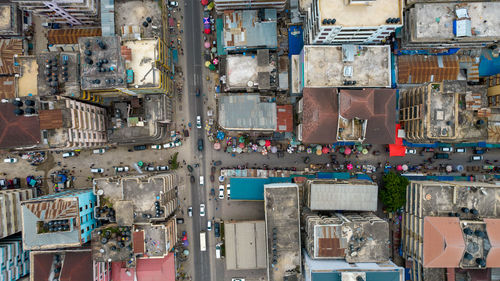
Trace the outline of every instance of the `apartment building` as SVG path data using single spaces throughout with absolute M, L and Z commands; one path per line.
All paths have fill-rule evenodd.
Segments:
M 51 1 L 33 0 L 29 1 L 21 0 L 12 0 L 11 2 L 17 3 L 17 4 L 21 10 L 27 10 L 45 17 L 48 21 L 60 23 L 66 23 L 72 25 L 86 25 L 84 24 L 92 25 L 99 21 L 99 0 L 59 0 Z
M 13 236 L 6 238 L 0 240 L 0 281 L 13 281 L 18 280 L 30 273 L 30 265 L 29 252 L 24 250 L 22 244 L 21 236 Z
M 11 235 L 20 232 L 22 229 L 21 210 L 20 203 L 23 201 L 28 200 L 36 196 L 33 189 L 10 189 L 5 190 L 0 190 L 0 239 Z
M 214 0 L 216 11 L 221 14 L 225 10 L 238 10 L 255 9 L 268 8 L 272 8 L 276 9 L 280 11 L 284 10 L 286 4 L 286 0 Z
M 395 32 L 396 28 L 402 27 L 403 20 L 402 5 L 402 0 L 312 0 L 309 7 L 307 7 L 307 15 L 304 30 L 304 40 L 309 44 L 370 44 L 385 43 L 388 37 Z

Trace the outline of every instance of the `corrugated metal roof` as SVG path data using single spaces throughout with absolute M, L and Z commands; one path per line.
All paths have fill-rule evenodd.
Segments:
M 11 75 L 19 72 L 19 67 L 14 67 L 14 55 L 22 55 L 23 51 L 23 43 L 21 39 L 0 39 L 0 74 L 7 75 Z
M 16 116 L 14 112 L 16 107 L 13 104 L 5 103 L 0 105 L 0 148 L 22 147 L 25 146 L 34 145 L 40 143 L 41 137 L 40 125 L 38 116 Z
M 10 99 L 15 97 L 16 88 L 15 85 L 16 85 L 14 76 L 0 76 L 0 98 L 3 99 Z
M 89 28 L 83 29 L 50 29 L 48 32 L 47 39 L 49 44 L 78 44 L 78 38 L 83 37 L 90 37 L 101 36 L 101 28 Z
M 101 6 L 101 22 L 102 36 L 115 36 L 115 23 L 114 18 L 115 14 L 114 7 L 114 0 L 101 0 L 100 4 Z
M 219 122 L 222 127 L 228 130 L 276 130 L 277 125 L 276 110 L 276 103 L 260 102 L 260 95 L 235 95 L 233 96 L 221 96 L 219 106 L 219 114 L 220 118 Z
M 262 48 L 277 48 L 277 23 L 275 17 L 272 16 L 272 12 L 266 10 L 274 10 L 272 9 L 266 9 L 265 16 L 269 16 L 269 18 L 259 19 L 257 10 L 248 10 L 226 11 L 224 13 L 224 35 L 223 33 L 224 47 L 227 50 L 243 49 Z
M 63 124 L 63 119 L 62 110 L 60 109 L 56 109 L 54 110 L 40 110 L 39 112 L 40 124 L 40 129 L 44 130 L 45 129 L 53 129 L 62 128 Z
M 377 211 L 378 186 L 375 184 L 354 184 L 332 183 L 333 184 L 325 183 L 312 183 L 310 187 L 310 197 L 309 208 L 312 210 L 334 210 L 357 211 Z
M 459 73 L 459 64 L 458 57 L 454 55 L 444 56 L 420 55 L 403 55 L 398 57 L 398 83 L 411 84 L 418 84 L 428 82 L 441 82 L 445 80 L 456 80 Z

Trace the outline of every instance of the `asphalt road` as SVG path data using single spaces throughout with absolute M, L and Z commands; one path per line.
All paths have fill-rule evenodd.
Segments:
M 207 225 L 207 221 L 212 214 L 210 208 L 206 207 L 206 216 L 200 217 L 200 203 L 207 205 L 207 196 L 206 187 L 208 179 L 206 173 L 207 167 L 205 150 L 201 153 L 198 152 L 198 139 L 203 139 L 206 147 L 207 143 L 203 129 L 196 129 L 196 115 L 204 116 L 203 98 L 195 96 L 198 88 L 203 92 L 202 75 L 202 31 L 202 7 L 198 1 L 190 1 L 186 0 L 184 10 L 184 24 L 186 64 L 185 74 L 187 79 L 187 88 L 189 105 L 188 109 L 190 121 L 194 128 L 192 129 L 193 141 L 193 151 L 196 151 L 197 161 L 200 165 L 200 168 L 195 170 L 194 175 L 196 179 L 196 183 L 191 185 L 191 192 L 192 196 L 191 200 L 193 209 L 192 233 L 193 241 L 193 250 L 192 254 L 194 265 L 193 280 L 212 280 L 210 261 L 210 256 L 215 254 L 209 242 L 210 233 L 207 233 L 207 250 L 202 252 L 200 249 L 200 242 L 199 235 L 200 231 L 206 231 Z M 205 186 L 199 186 L 199 179 L 202 175 L 205 180 Z

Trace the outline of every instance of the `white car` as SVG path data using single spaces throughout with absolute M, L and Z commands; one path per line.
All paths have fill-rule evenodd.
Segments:
M 176 1 L 168 1 L 168 6 L 174 7 L 178 7 L 178 2 Z
M 151 149 L 156 149 L 157 150 L 162 149 L 162 146 L 160 145 L 151 145 Z
M 205 216 L 205 204 L 201 203 L 203 204 L 200 204 L 200 216 Z
M 191 217 L 192 217 L 193 213 L 192 215 L 192 207 L 190 207 L 192 206 L 188 207 L 188 216 Z
M 93 152 L 95 154 L 102 154 L 106 151 L 105 150 L 104 148 L 100 148 L 98 149 L 94 149 Z
M 229 201 L 230 197 L 230 184 L 227 184 L 226 188 L 227 190 L 227 198 Z
M 9 157 L 4 159 L 4 163 L 14 163 L 18 162 L 18 159 L 13 157 Z
M 211 231 L 212 229 L 212 223 L 209 219 L 207 222 L 207 231 Z
M 159 171 L 165 171 L 169 170 L 169 166 L 156 166 L 156 170 Z
M 440 151 L 441 150 L 443 152 L 453 152 L 453 147 L 441 147 Z
M 117 166 L 116 168 L 115 166 L 115 171 L 118 172 L 127 172 L 129 171 L 129 167 L 127 166 Z
M 196 119 L 196 126 L 199 130 L 200 128 L 201 130 L 202 126 L 201 116 L 197 116 Z
M 174 143 L 176 148 L 177 147 L 178 147 L 182 145 L 182 142 L 179 140 Z
M 71 151 L 69 152 L 63 153 L 62 156 L 64 158 L 72 157 L 75 156 L 75 152 Z
M 406 154 L 416 154 L 416 149 L 408 149 L 407 147 L 406 152 Z
M 466 152 L 466 148 L 456 148 L 456 150 L 454 150 L 458 153 L 465 153 Z
M 204 177 L 202 176 L 200 176 L 199 181 L 200 181 L 200 185 L 204 185 Z
M 224 199 L 224 185 L 219 185 L 219 199 Z
M 104 173 L 104 169 L 102 168 L 91 168 L 91 173 Z
M 154 166 L 146 166 L 145 169 L 147 171 L 152 172 L 156 170 Z
M 168 149 L 166 148 L 171 148 L 175 146 L 174 142 L 169 142 L 171 143 L 167 143 L 163 144 L 163 148 Z

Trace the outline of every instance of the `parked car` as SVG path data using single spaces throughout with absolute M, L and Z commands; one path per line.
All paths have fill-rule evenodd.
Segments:
M 199 87 L 196 91 L 196 96 L 199 97 L 200 96 L 200 92 Z
M 203 151 L 203 139 L 199 138 L 201 139 L 198 139 L 198 151 L 201 151 L 199 152 Z
M 408 149 L 407 147 L 406 152 L 406 154 L 416 154 L 417 152 L 415 151 L 417 150 L 412 148 Z
M 213 182 L 215 181 L 215 177 L 214 174 L 211 174 L 210 177 L 210 181 Z
M 442 147 L 441 146 L 440 151 L 445 152 L 453 152 L 453 147 Z
M 226 190 L 227 195 L 227 199 L 230 200 L 230 186 L 231 185 L 227 184 L 226 188 L 227 192 Z
M 93 150 L 93 154 L 101 154 L 105 153 L 106 150 L 103 148 L 98 148 L 100 149 L 95 149 Z
M 75 152 L 71 151 L 69 152 L 63 153 L 62 156 L 64 158 L 72 157 L 75 156 Z
M 211 231 L 212 229 L 212 224 L 211 220 L 208 220 L 207 223 L 207 231 Z
M 169 170 L 169 166 L 156 166 L 156 170 L 159 171 L 167 171 Z
M 472 155 L 470 158 L 471 161 L 479 161 L 483 160 L 483 156 L 481 155 Z
M 193 167 L 191 165 L 187 165 L 187 168 L 189 172 L 193 172 Z
M 176 218 L 177 225 L 178 224 L 184 224 L 184 219 L 182 218 Z
M 190 177 L 190 181 L 191 183 L 195 183 L 195 178 L 192 174 Z
M 192 208 L 190 205 L 188 208 L 188 216 L 191 217 L 192 217 L 193 213 L 192 215 Z
M 167 143 L 163 144 L 163 148 L 167 149 L 165 148 L 171 148 L 175 146 L 176 145 L 172 142 Z
M 211 168 L 211 174 L 215 174 L 216 172 L 216 168 L 217 167 L 213 166 Z
M 466 152 L 466 148 L 457 148 L 456 147 L 455 152 L 460 153 L 465 153 Z
M 203 186 L 204 184 L 204 178 L 205 177 L 201 176 L 199 178 L 200 183 L 199 184 Z
M 202 126 L 201 116 L 197 116 L 196 119 L 196 126 L 199 130 L 200 128 L 201 130 Z
M 200 216 L 205 216 L 205 204 L 201 203 L 200 206 Z
M 115 168 L 115 172 L 127 172 L 129 171 L 129 167 L 127 166 L 116 166 Z
M 7 180 L 5 179 L 0 179 L 0 189 L 5 189 L 7 186 Z
M 220 237 L 220 223 L 218 222 L 214 222 L 214 233 L 215 237 Z
M 218 166 L 222 164 L 222 161 L 218 160 L 219 161 L 215 161 L 213 164 L 214 166 Z
M 219 185 L 219 194 L 218 198 L 220 199 L 224 199 L 224 185 Z
M 484 154 L 486 151 L 487 150 L 481 149 L 474 149 L 473 152 L 475 154 Z
M 162 146 L 160 145 L 151 145 L 151 149 L 156 149 L 157 150 L 162 149 Z
M 18 159 L 13 157 L 9 157 L 4 159 L 4 163 L 14 163 L 18 162 Z
M 168 6 L 174 7 L 178 7 L 178 2 L 176 1 L 168 1 Z
M 91 173 L 104 173 L 104 169 L 102 168 L 91 168 Z
M 132 148 L 136 151 L 146 150 L 147 146 L 146 148 L 146 145 L 137 145 Z
M 17 177 L 15 178 L 13 178 L 12 183 L 14 188 L 21 188 L 21 179 Z
M 147 171 L 152 172 L 156 170 L 154 166 L 146 166 L 144 169 Z
M 221 258 L 221 248 L 220 244 L 216 244 L 215 248 L 216 258 L 219 259 Z
M 435 153 L 433 157 L 435 159 L 449 159 L 449 154 L 445 153 Z

